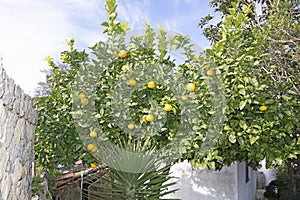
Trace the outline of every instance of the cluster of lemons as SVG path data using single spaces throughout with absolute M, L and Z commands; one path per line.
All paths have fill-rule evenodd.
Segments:
M 143 115 L 142 120 L 143 118 L 143 121 L 151 123 L 154 119 L 154 115 L 150 113 L 146 115 Z M 154 81 L 151 81 L 147 83 L 147 87 L 150 89 L 154 89 L 158 86 L 157 85 Z M 171 104 L 167 103 L 164 105 L 164 109 L 166 112 L 170 112 L 173 108 L 173 106 Z M 128 81 L 128 85 L 132 87 L 134 87 L 136 85 L 137 81 L 134 79 L 132 79 Z M 135 125 L 131 123 L 131 124 L 128 125 L 128 129 L 133 130 L 135 127 Z
M 210 63 L 206 63 L 203 67 L 206 71 L 207 70 L 206 72 L 207 76 L 211 76 L 210 77 L 214 75 L 214 71 L 215 70 L 211 69 L 211 67 Z M 199 63 L 200 61 L 200 57 L 198 55 L 194 55 L 193 60 L 194 62 Z
M 89 100 L 85 94 L 84 92 L 80 92 L 78 95 L 80 102 L 83 106 L 85 106 L 89 104 Z M 207 76 L 211 76 L 210 77 L 214 75 L 214 71 L 215 70 L 211 69 L 210 63 L 208 63 L 203 66 L 203 68 L 208 71 L 206 71 Z M 142 119 L 146 122 L 151 123 L 154 119 L 155 118 L 153 114 L 149 113 L 150 114 L 143 115 Z M 186 85 L 186 90 L 189 92 L 193 92 L 197 89 L 195 83 L 191 82 Z M 97 148 L 96 145 L 90 143 L 90 144 L 87 145 L 87 150 L 91 152 L 97 152 Z M 150 89 L 154 89 L 158 86 L 157 85 L 154 81 L 151 81 L 147 83 L 147 87 Z M 163 108 L 166 112 L 170 112 L 173 108 L 173 107 L 170 103 L 166 103 Z M 127 51 L 123 50 L 119 52 L 118 56 L 122 59 L 124 59 L 127 55 Z M 137 82 L 135 79 L 132 79 L 128 81 L 128 85 L 132 87 L 136 86 Z M 98 135 L 96 131 L 92 130 L 89 135 L 92 138 L 96 138 Z M 260 112 L 261 111 L 265 111 L 267 110 L 267 106 L 263 105 L 259 107 Z M 136 126 L 132 123 L 128 124 L 128 129 L 133 130 Z M 196 62 L 199 62 L 199 56 L 194 56 L 193 60 Z M 185 95 L 184 95 L 180 97 L 183 100 L 187 100 L 189 96 Z M 95 168 L 96 164 L 92 163 L 90 167 Z
M 78 95 L 81 104 L 84 106 L 88 105 L 89 101 L 89 100 L 86 95 L 82 92 L 81 91 Z M 146 122 L 151 123 L 154 119 L 155 118 L 153 114 L 149 113 L 150 114 L 143 115 L 142 120 Z M 186 85 L 186 90 L 189 92 L 193 92 L 197 89 L 195 83 L 191 82 Z M 207 74 L 209 76 L 214 76 L 214 72 L 211 68 L 210 70 L 210 65 L 209 63 L 204 66 L 204 69 L 208 69 Z M 92 152 L 96 152 L 97 151 L 97 147 L 93 144 L 88 144 L 87 146 L 87 150 Z M 147 83 L 147 87 L 150 89 L 154 89 L 157 87 L 157 83 L 153 82 L 155 81 L 151 81 Z M 172 111 L 173 107 L 170 103 L 166 103 L 163 109 L 167 112 L 168 112 Z M 126 58 L 127 54 L 128 53 L 124 50 L 123 50 L 119 52 L 118 56 L 122 59 Z M 132 87 L 136 86 L 137 82 L 135 79 L 132 79 L 128 81 L 128 85 Z M 98 135 L 96 131 L 91 131 L 90 133 L 90 137 L 95 139 Z M 128 129 L 133 130 L 136 126 L 132 123 L 128 124 Z M 180 97 L 183 101 L 188 99 L 188 95 L 184 95 Z M 199 60 L 199 56 L 194 58 L 195 61 Z
M 143 118 L 142 116 L 143 121 L 151 123 L 154 119 L 154 115 L 150 113 L 146 115 L 143 115 Z M 188 90 L 186 91 L 192 92 L 196 89 L 196 85 L 193 83 L 189 83 L 186 88 Z M 150 89 L 154 89 L 158 86 L 157 85 L 154 81 L 151 81 L 147 83 L 147 87 Z M 166 112 L 170 112 L 173 108 L 173 107 L 171 104 L 167 103 L 164 105 L 164 109 Z M 127 52 L 124 50 L 123 50 L 119 52 L 118 56 L 123 59 L 127 56 Z M 135 79 L 132 79 L 128 81 L 128 85 L 132 87 L 136 86 L 137 82 Z M 133 130 L 135 127 L 136 126 L 132 123 L 131 122 L 128 126 L 128 129 Z M 187 100 L 188 98 L 188 96 L 184 95 L 182 96 L 182 100 Z M 213 70 L 212 73 L 211 75 L 213 75 Z
M 208 75 L 206 76 L 213 76 L 214 74 L 214 73 L 213 69 L 210 69 L 210 63 L 207 63 L 206 66 L 205 64 L 203 68 L 207 70 L 206 74 Z
M 142 116 L 143 121 L 151 123 L 154 119 L 154 115 L 150 113 L 146 115 L 143 115 L 143 118 Z M 186 90 L 190 92 L 191 92 L 195 91 L 196 87 L 195 83 L 188 83 L 186 87 Z M 157 85 L 154 81 L 151 81 L 147 83 L 147 87 L 150 89 L 154 89 L 158 86 Z M 166 103 L 163 108 L 166 112 L 170 112 L 173 108 L 173 107 L 170 103 Z M 132 79 L 128 81 L 128 85 L 132 87 L 136 86 L 137 82 L 135 79 Z M 131 124 L 128 125 L 128 129 L 132 130 L 133 129 L 135 128 L 135 125 L 131 123 Z M 184 95 L 180 98 L 183 100 L 187 100 L 188 98 L 188 96 Z

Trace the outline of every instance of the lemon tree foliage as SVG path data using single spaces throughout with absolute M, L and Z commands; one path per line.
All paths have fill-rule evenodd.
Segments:
M 289 174 L 297 173 L 297 164 L 300 158 L 300 125 L 300 73 L 299 58 L 300 52 L 299 43 L 300 39 L 299 34 L 300 29 L 299 18 L 299 1 L 234 1 L 236 0 L 226 1 L 213 0 L 210 5 L 222 14 L 222 19 L 216 26 L 206 23 L 213 17 L 209 16 L 203 18 L 199 24 L 204 30 L 204 34 L 212 43 L 212 47 L 208 51 L 221 71 L 226 90 L 227 103 L 226 112 L 227 119 L 225 123 L 223 133 L 229 139 L 220 141 L 218 148 L 225 164 L 229 164 L 235 160 L 251 160 L 255 163 L 266 157 L 267 167 L 273 166 L 274 162 L 278 165 L 285 164 L 289 169 Z M 296 191 L 295 179 L 291 176 L 291 190 Z M 261 14 L 259 11 L 258 6 L 261 8 Z
M 72 109 L 72 98 L 70 94 L 72 90 L 72 86 L 74 81 L 74 77 L 79 69 L 80 63 L 84 62 L 87 58 L 87 54 L 83 51 L 79 51 L 73 48 L 74 40 L 71 39 L 66 42 L 70 48 L 69 52 L 64 50 L 61 54 L 61 64 L 56 64 L 50 56 L 45 59 L 47 60 L 51 69 L 47 77 L 47 86 L 42 87 L 47 89 L 47 93 L 37 92 L 44 95 L 35 97 L 34 100 L 35 107 L 38 113 L 38 120 L 36 128 L 35 143 L 35 158 L 38 167 L 44 168 L 46 170 L 52 170 L 56 168 L 58 164 L 64 165 L 66 167 L 70 166 L 80 158 L 85 157 L 89 160 L 93 157 L 87 155 L 82 147 L 81 142 L 78 136 L 73 122 L 71 113 Z
M 218 71 L 212 63 L 204 55 L 198 55 L 193 48 L 189 38 L 177 34 L 167 37 L 167 32 L 160 27 L 157 32 L 146 23 L 144 34 L 131 37 L 129 44 L 125 42 L 127 30 L 126 24 L 116 21 L 115 5 L 110 7 L 108 0 L 106 10 L 110 21 L 102 23 L 106 28 L 104 32 L 109 36 L 106 42 L 101 41 L 92 47 L 94 58 L 85 66 L 76 79 L 78 87 L 73 93 L 77 104 L 74 109 L 75 116 L 82 131 L 82 140 L 87 144 L 86 148 L 97 157 L 102 148 L 100 143 L 107 138 L 116 144 L 124 139 L 129 145 L 137 141 L 147 142 L 150 149 L 154 147 L 165 156 L 174 158 L 171 162 L 181 159 L 191 160 L 194 167 L 199 163 L 200 159 L 206 159 L 205 154 L 209 154 L 206 164 L 213 168 L 217 159 L 221 160 L 213 150 L 204 153 L 199 150 L 205 138 L 214 138 L 208 132 L 212 133 L 221 126 L 222 115 L 223 109 L 222 91 L 219 91 L 221 86 L 217 84 L 219 80 L 216 75 Z M 180 65 L 168 54 L 170 49 L 182 49 L 186 59 Z M 96 141 L 87 134 L 91 129 L 99 134 Z M 85 113 L 94 113 L 92 117 Z M 90 103 L 85 104 L 83 100 Z
M 79 88 L 73 88 L 79 79 L 83 83 L 91 83 L 94 77 L 84 76 L 77 76 L 80 69 L 88 61 L 87 54 L 74 48 L 74 40 L 66 41 L 70 49 L 61 53 L 61 64 L 56 64 L 50 57 L 46 57 L 52 72 L 47 77 L 47 83 L 51 89 L 50 94 L 35 98 L 35 103 L 39 116 L 36 134 L 35 152 L 38 165 L 50 170 L 61 164 L 67 167 L 73 164 L 76 160 L 81 159 L 85 162 L 96 162 L 91 155 L 100 151 L 96 141 L 104 136 L 114 143 L 119 144 L 125 141 L 129 145 L 141 142 L 149 149 L 155 148 L 159 150 L 171 144 L 175 144 L 176 149 L 168 148 L 169 153 L 178 153 L 176 159 L 189 159 L 194 166 L 202 164 L 214 169 L 216 161 L 222 161 L 222 157 L 218 156 L 218 152 L 211 150 L 204 155 L 200 150 L 205 137 L 214 137 L 206 133 L 216 127 L 220 128 L 221 119 L 212 117 L 218 111 L 223 111 L 222 96 L 222 91 L 218 92 L 217 77 L 218 71 L 213 63 L 210 63 L 204 55 L 196 55 L 188 38 L 176 34 L 168 38 L 165 32 L 161 27 L 157 33 L 146 23 L 144 36 L 132 37 L 133 47 L 125 45 L 125 35 L 128 29 L 127 24 L 116 21 L 117 14 L 115 11 L 117 6 L 116 1 L 111 0 L 106 2 L 106 11 L 110 21 L 101 23 L 105 28 L 104 32 L 108 37 L 107 42 L 99 42 L 90 48 L 97 59 L 88 60 L 94 65 L 88 65 L 87 72 L 95 70 L 100 65 L 102 72 L 92 84 L 96 89 L 95 96 L 89 96 L 88 87 Z M 112 91 L 117 87 L 132 91 L 129 101 L 129 108 L 128 119 L 122 121 L 124 126 L 120 126 L 111 110 L 112 102 L 116 105 L 121 104 L 125 99 L 113 98 Z M 90 124 L 85 131 L 86 135 L 80 138 L 73 120 L 85 114 L 84 109 L 94 104 L 95 112 L 92 116 L 101 126 L 94 128 L 94 124 Z M 182 48 L 186 58 L 182 63 L 178 64 L 168 53 L 168 47 L 176 50 Z M 141 78 L 139 68 L 148 67 L 150 71 L 157 66 L 163 66 L 161 71 L 154 72 L 145 79 Z M 130 133 L 141 127 L 145 129 L 146 136 L 140 137 Z M 78 110 L 72 110 L 74 102 L 79 105 Z M 182 77 L 183 81 L 173 82 L 177 77 Z M 182 113 L 186 113 L 185 121 L 181 121 Z M 162 120 L 166 121 L 155 127 L 155 123 Z M 120 80 L 126 78 L 124 82 L 118 84 Z M 174 87 L 180 92 L 176 94 Z M 190 132 L 196 133 L 190 136 Z
M 55 64 L 52 59 L 47 59 L 52 70 L 47 80 L 51 90 L 49 95 L 35 98 L 35 103 L 39 116 L 35 149 L 37 154 L 36 161 L 44 168 L 50 170 L 61 164 L 67 167 L 73 164 L 75 160 L 82 159 L 87 162 L 103 161 L 98 155 L 110 156 L 119 155 L 119 149 L 113 149 L 113 154 L 104 154 L 110 149 L 102 143 L 108 140 L 120 147 L 125 144 L 125 150 L 132 149 L 146 153 L 140 163 L 134 161 L 125 156 L 117 156 L 106 162 L 110 164 L 118 164 L 122 169 L 112 165 L 113 177 L 119 176 L 118 181 L 121 185 L 111 183 L 114 195 L 118 193 L 126 198 L 144 197 L 155 198 L 171 192 L 166 190 L 167 186 L 162 184 L 169 179 L 168 172 L 170 164 L 160 170 L 161 160 L 156 160 L 153 152 L 171 144 L 175 149 L 167 148 L 165 157 L 175 153 L 182 156 L 174 159 L 181 159 L 198 160 L 198 150 L 202 143 L 208 130 L 212 130 L 209 125 L 216 122 L 211 119 L 215 109 L 212 105 L 220 99 L 210 100 L 212 96 L 209 90 L 214 91 L 219 85 L 214 85 L 216 69 L 203 55 L 195 55 L 188 37 L 177 35 L 167 38 L 165 32 L 161 27 L 157 33 L 146 23 L 144 35 L 131 38 L 131 45 L 125 45 L 125 35 L 128 30 L 126 24 L 116 21 L 116 1 L 108 0 L 105 7 L 110 21 L 102 23 L 109 39 L 105 42 L 100 41 L 91 48 L 93 56 L 89 61 L 86 53 L 73 49 L 74 40 L 67 41 L 71 51 L 64 51 L 61 55 L 62 65 Z M 177 49 L 183 49 L 187 59 L 178 66 L 168 52 L 167 46 Z M 141 173 L 131 172 L 130 166 L 136 167 L 137 164 Z M 143 128 L 142 134 L 130 134 L 139 128 Z M 182 113 L 186 113 L 186 122 L 179 121 Z M 124 106 L 129 106 L 129 112 L 122 110 Z M 95 93 L 90 92 L 90 88 L 97 88 Z M 128 98 L 121 90 L 131 94 Z M 145 186 L 148 191 L 138 191 Z M 207 87 L 207 83 L 211 83 L 214 88 Z M 197 134 L 191 136 L 189 130 Z M 165 119 L 164 123 L 154 124 Z M 88 110 L 94 105 L 95 110 Z M 205 113 L 198 117 L 198 112 Z M 219 105 L 215 106 L 219 109 L 223 107 Z M 124 118 L 117 118 L 126 114 Z M 209 166 L 213 167 L 211 160 Z M 110 181 L 103 178 L 104 182 Z M 116 110 L 112 113 L 112 107 Z M 150 158 L 146 160 L 148 153 Z M 216 92 L 215 96 L 220 97 Z M 90 157 L 91 153 L 95 158 Z M 181 79 L 176 79 L 177 75 Z M 115 96 L 112 91 L 116 91 Z
M 299 158 L 299 53 L 298 38 L 299 25 L 289 3 L 268 4 L 268 8 L 262 16 L 256 16 L 254 2 L 242 1 L 227 1 L 225 7 L 218 7 L 223 14 L 223 20 L 215 27 L 210 27 L 212 47 L 205 51 L 216 64 L 210 63 L 208 58 L 194 54 L 190 47 L 188 37 L 175 37 L 167 41 L 165 32 L 161 28 L 158 35 L 146 22 L 144 37 L 133 37 L 132 43 L 138 45 L 131 47 L 125 45 L 125 35 L 128 29 L 127 24 L 117 21 L 116 1 L 108 0 L 105 7 L 110 21 L 102 23 L 109 42 L 99 42 L 91 48 L 96 58 L 91 70 L 101 63 L 104 69 L 94 84 L 97 91 L 92 98 L 84 88 L 77 92 L 75 100 L 84 108 L 93 104 L 96 112 L 93 116 L 101 126 L 101 130 L 96 127 L 88 127 L 85 138 L 89 142 L 103 135 L 116 144 L 126 141 L 127 144 L 134 144 L 138 141 L 147 142 L 149 150 L 154 147 L 160 149 L 169 144 L 176 142 L 176 133 L 182 123 L 180 119 L 183 102 L 192 100 L 198 113 L 192 121 L 197 125 L 194 130 L 195 136 L 186 135 L 186 140 L 177 147 L 181 154 L 180 159 L 188 159 L 193 167 L 220 168 L 235 161 L 251 160 L 254 164 L 266 157 L 268 166 L 275 160 L 277 164 Z M 36 98 L 37 109 L 40 113 L 37 129 L 36 145 L 37 159 L 43 166 L 52 167 L 59 163 L 69 165 L 79 158 L 85 158 L 89 162 L 95 162 L 89 156 L 100 149 L 94 142 L 85 144 L 83 148 L 72 119 L 81 115 L 80 110 L 71 115 L 73 101 L 72 94 L 76 76 L 80 67 L 87 59 L 85 52 L 79 52 L 71 45 L 71 49 L 62 53 L 62 60 L 69 68 L 60 69 L 53 61 L 48 60 L 53 72 L 47 77 L 52 90 L 48 96 Z M 217 75 L 222 79 L 227 105 L 220 104 L 226 113 L 226 121 L 218 125 L 222 128 L 214 146 L 203 155 L 201 148 L 209 129 L 216 104 L 211 100 L 214 95 L 207 84 L 209 80 L 214 80 Z M 146 82 L 142 82 L 131 73 L 140 66 L 150 65 L 154 63 L 183 76 L 188 82 L 183 85 L 178 84 L 178 88 L 186 89 L 180 98 L 173 93 L 166 83 L 153 81 L 149 76 Z M 124 126 L 120 127 L 111 112 L 111 103 L 115 100 L 111 92 L 117 87 L 123 87 L 133 91 L 129 99 L 130 110 L 127 121 L 122 122 Z M 129 134 L 139 127 L 149 127 L 163 117 L 166 121 L 160 131 L 143 138 Z M 168 53 L 166 46 L 168 44 L 184 48 L 187 59 L 178 66 L 173 58 Z M 154 40 L 160 41 L 158 51 L 154 47 Z M 103 53 L 112 43 L 114 48 Z M 116 84 L 124 77 L 128 78 L 120 84 Z M 141 45 L 144 41 L 147 45 L 144 49 Z M 204 19 L 201 24 L 205 26 L 206 21 Z M 200 65 L 201 69 L 194 67 Z

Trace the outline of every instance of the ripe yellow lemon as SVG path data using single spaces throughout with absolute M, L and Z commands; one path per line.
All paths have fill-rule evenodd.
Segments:
M 148 115 L 143 115 L 142 119 L 145 123 L 146 121 L 146 116 Z
M 94 138 L 97 137 L 97 132 L 95 131 L 91 131 L 90 133 L 90 137 Z
M 205 69 L 209 69 L 210 67 L 210 63 L 208 63 L 204 65 L 203 68 Z
M 81 104 L 85 106 L 89 104 L 89 102 L 88 98 L 84 97 L 86 98 L 83 98 L 80 100 Z
M 81 99 L 86 98 L 86 97 L 85 93 L 81 92 L 78 94 L 78 98 Z
M 97 147 L 96 146 L 90 151 L 95 152 L 97 151 Z
M 97 166 L 97 164 L 95 163 L 91 163 L 90 166 L 91 168 L 95 169 Z
M 209 76 L 213 76 L 214 75 L 214 71 L 211 69 L 207 71 L 207 75 Z
M 130 129 L 131 130 L 135 128 L 135 125 L 131 123 L 131 124 L 128 125 L 128 129 Z
M 172 108 L 173 108 L 171 104 L 165 104 L 164 109 L 164 110 L 168 112 L 172 110 Z
M 97 151 L 97 147 L 93 144 L 88 144 L 87 146 L 87 150 L 88 150 L 92 152 L 96 152 Z
M 149 83 L 148 81 L 148 85 L 147 83 L 148 88 L 153 89 L 156 87 L 156 83 L 152 81 L 150 81 Z
M 259 107 L 260 112 L 261 111 L 266 111 L 267 110 L 267 106 L 263 106 L 265 105 Z
M 187 88 L 186 86 L 187 91 L 192 92 L 196 89 L 196 85 L 194 83 L 191 83 L 187 84 Z
M 136 80 L 132 79 L 130 80 L 129 80 L 128 84 L 133 87 L 134 86 L 136 85 Z
M 121 50 L 118 55 L 119 55 L 120 58 L 125 58 L 127 56 L 127 52 L 125 50 Z
M 148 122 L 152 122 L 154 120 L 154 116 L 152 114 L 148 114 L 147 116 L 146 114 L 145 120 Z

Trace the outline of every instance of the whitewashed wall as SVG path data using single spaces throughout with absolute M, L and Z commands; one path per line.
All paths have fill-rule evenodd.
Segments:
M 256 192 L 256 172 L 249 168 L 248 167 L 250 181 L 246 184 L 246 174 L 245 163 L 236 163 L 229 167 L 224 167 L 221 171 L 207 170 L 198 170 L 192 171 L 190 164 L 186 161 L 176 164 L 171 168 L 171 174 L 179 179 L 178 183 L 171 188 L 179 188 L 179 191 L 173 194 L 166 196 L 166 198 L 177 198 L 185 200 L 254 200 Z
M 257 171 L 262 171 L 264 173 L 266 180 L 266 185 L 268 185 L 271 181 L 276 180 L 276 176 L 277 170 L 275 168 L 271 169 L 267 168 L 266 165 L 266 161 L 264 160 L 260 162 L 261 166 L 261 168 Z
M 246 162 L 239 162 L 241 163 L 237 163 L 231 167 L 233 167 L 236 166 L 237 170 L 237 178 L 238 182 L 236 188 L 237 186 L 238 194 L 238 200 L 254 200 L 256 196 L 256 179 L 257 171 L 251 169 L 253 168 L 249 167 L 248 168 L 248 175 L 249 181 L 250 182 L 246 183 Z

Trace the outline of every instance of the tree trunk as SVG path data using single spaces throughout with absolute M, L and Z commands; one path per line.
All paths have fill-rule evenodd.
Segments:
M 297 192 L 296 185 L 297 187 L 296 183 L 295 172 L 293 166 L 293 159 L 289 159 L 288 161 L 285 161 L 286 167 L 287 165 L 288 174 L 289 178 L 288 187 L 292 193 L 296 193 Z

